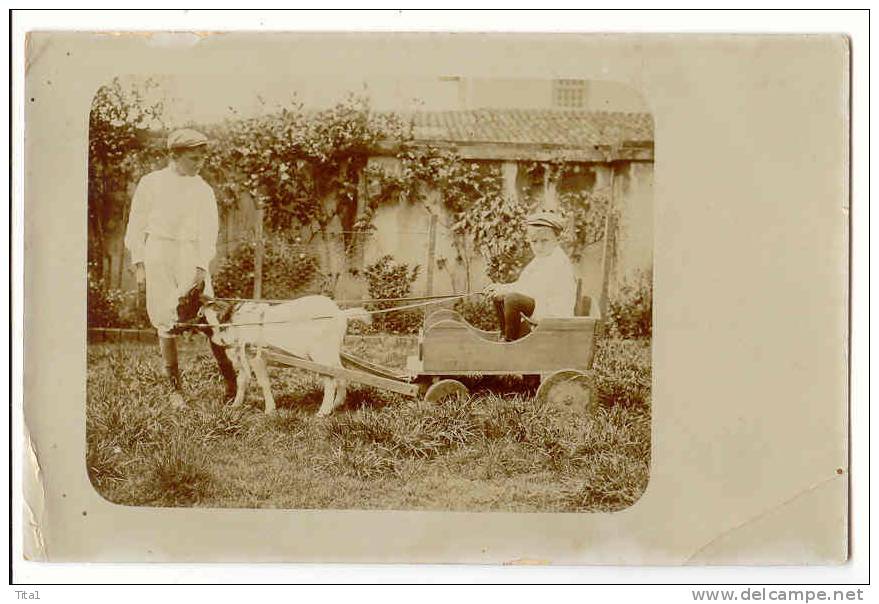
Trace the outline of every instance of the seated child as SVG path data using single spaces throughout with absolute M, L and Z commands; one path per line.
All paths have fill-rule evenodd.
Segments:
M 484 289 L 484 293 L 493 299 L 501 330 L 501 336 L 506 341 L 513 341 L 529 333 L 530 327 L 521 319 L 521 314 L 534 319 L 545 317 L 573 317 L 576 300 L 576 280 L 571 262 L 559 245 L 559 235 L 564 227 L 563 219 L 555 213 L 541 211 L 530 215 L 526 222 L 526 237 L 535 257 L 522 271 L 517 281 L 507 284 L 491 283 Z

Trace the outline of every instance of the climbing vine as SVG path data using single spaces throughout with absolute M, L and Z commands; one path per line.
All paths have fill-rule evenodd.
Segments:
M 89 116 L 88 175 L 88 256 L 90 277 L 104 286 L 110 281 L 104 273 L 104 259 L 113 238 L 109 233 L 126 222 L 130 201 L 128 188 L 155 167 L 156 160 L 161 161 L 164 151 L 161 138 L 151 134 L 151 130 L 162 127 L 164 107 L 162 102 L 153 98 L 152 93 L 158 84 L 150 79 L 139 82 L 117 77 L 98 89 L 93 99 Z
M 369 157 L 382 141 L 399 140 L 405 133 L 404 124 L 396 115 L 371 112 L 367 98 L 352 96 L 324 111 L 310 112 L 295 104 L 268 115 L 226 123 L 211 130 L 215 148 L 202 174 L 217 188 L 224 203 L 233 205 L 246 193 L 265 211 L 264 224 L 269 231 L 280 232 L 296 228 L 309 233 L 310 240 L 318 239 L 322 249 L 322 265 L 332 289 L 341 269 L 335 256 L 337 241 L 329 230 L 336 219 L 341 227 L 344 247 L 349 248 L 358 229 L 366 230 L 369 223 L 358 217 L 359 179 Z
M 236 201 L 242 193 L 248 193 L 265 207 L 267 224 L 270 228 L 285 228 L 296 222 L 302 226 L 320 227 L 325 225 L 355 199 L 358 174 L 365 166 L 368 158 L 380 141 L 401 137 L 402 122 L 392 114 L 371 113 L 367 99 L 350 95 L 346 100 L 325 111 L 308 112 L 300 105 L 292 105 L 272 114 L 229 122 L 213 129 L 214 151 L 205 167 L 204 176 L 214 181 L 228 203 Z M 321 203 L 329 197 L 336 203 Z
M 494 281 L 513 281 L 532 255 L 524 239 L 525 220 L 528 214 L 536 209 L 542 200 L 536 187 L 527 187 L 515 194 L 504 189 L 500 163 L 463 159 L 453 151 L 427 146 L 405 145 L 397 155 L 398 169 L 393 172 L 377 167 L 367 167 L 370 195 L 366 219 L 370 220 L 376 209 L 387 203 L 426 203 L 426 191 L 432 189 L 439 192 L 439 201 L 452 220 L 447 226 L 454 235 L 458 255 L 456 259 L 469 273 L 470 244 L 486 260 L 488 276 Z M 557 196 L 558 208 L 568 224 L 562 236 L 562 244 L 573 259 L 578 260 L 584 248 L 602 239 L 604 231 L 604 222 L 610 198 L 607 188 L 596 190 L 562 191 Z M 588 169 L 583 165 L 560 157 L 546 162 L 522 162 L 519 167 L 529 183 L 543 179 L 558 183 L 573 173 Z
M 521 228 L 528 209 L 514 197 L 504 195 L 499 163 L 463 159 L 454 151 L 433 146 L 416 146 L 406 142 L 396 155 L 397 164 L 393 171 L 376 166 L 367 169 L 370 195 L 369 208 L 371 212 L 386 203 L 423 203 L 428 210 L 441 216 L 450 216 L 449 221 L 444 226 L 453 234 L 458 260 L 468 273 L 472 246 L 485 258 L 491 279 L 505 280 L 515 276 L 527 258 Z M 429 200 L 427 194 L 429 190 L 437 191 L 439 208 Z
M 465 268 L 469 288 L 470 259 L 478 254 L 485 259 L 489 278 L 500 281 L 514 280 L 531 255 L 523 235 L 525 217 L 541 203 L 543 186 L 516 190 L 505 188 L 501 162 L 466 159 L 450 148 L 415 143 L 411 125 L 398 115 L 372 111 L 367 98 L 352 95 L 326 110 L 313 112 L 294 102 L 258 117 L 229 120 L 213 125 L 190 124 L 210 135 L 211 150 L 202 175 L 214 187 L 223 208 L 230 208 L 248 196 L 264 210 L 266 237 L 293 231 L 302 235 L 305 244 L 317 243 L 321 251 L 320 266 L 327 289 L 332 290 L 343 268 L 339 250 L 351 253 L 373 228 L 373 219 L 380 206 L 418 203 L 441 218 L 453 238 L 457 263 Z M 94 260 L 98 260 L 103 240 L 106 180 L 126 181 L 150 168 L 132 164 L 133 157 L 154 159 L 163 155 L 159 138 L 146 136 L 146 125 L 161 114 L 161 105 L 148 105 L 141 96 L 125 97 L 117 81 L 97 95 L 90 125 L 90 222 L 90 232 L 96 232 Z M 583 248 L 601 238 L 609 196 L 606 190 L 582 189 L 558 192 L 557 205 L 569 222 L 562 241 L 570 255 L 576 259 Z M 586 169 L 584 165 L 561 156 L 545 162 L 520 162 L 519 169 L 532 182 L 560 182 L 572 171 Z M 391 154 L 393 162 L 370 162 L 371 157 Z M 136 157 L 133 149 L 149 149 Z M 448 267 L 447 258 L 437 263 Z
M 559 194 L 559 204 L 563 214 L 568 218 L 569 226 L 564 236 L 564 244 L 568 249 L 569 255 L 573 258 L 579 258 L 584 248 L 601 240 L 604 235 L 605 222 L 610 202 L 610 191 L 608 187 L 592 191 L 567 192 Z
M 610 205 L 610 187 L 571 190 L 557 190 L 556 195 L 559 210 L 566 222 L 566 227 L 561 236 L 561 243 L 570 257 L 575 260 L 579 260 L 585 248 L 603 239 L 607 212 Z M 544 162 L 522 162 L 519 167 L 527 176 L 527 182 L 532 183 L 536 180 L 543 180 L 553 183 L 556 187 L 572 176 L 589 170 L 588 165 L 559 156 Z M 533 187 L 526 187 L 522 194 L 527 198 L 534 198 L 536 193 Z

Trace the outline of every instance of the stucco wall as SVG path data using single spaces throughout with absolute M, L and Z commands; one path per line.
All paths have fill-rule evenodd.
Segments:
M 611 262 L 608 289 L 611 294 L 616 291 L 624 280 L 631 279 L 640 271 L 651 270 L 653 257 L 653 164 L 646 162 L 617 162 L 612 166 L 608 164 L 596 164 L 589 167 L 595 177 L 591 180 L 593 190 L 614 186 L 614 201 L 619 213 L 618 229 Z M 428 256 L 428 233 L 430 214 L 423 205 L 384 206 L 378 210 L 374 222 L 376 229 L 365 250 L 364 263 L 369 264 L 385 254 L 392 254 L 396 260 L 412 265 L 419 264 L 422 268 L 415 290 L 422 293 L 426 286 L 426 264 Z M 436 204 L 430 203 L 431 209 L 438 213 L 436 256 L 444 267 L 434 272 L 434 293 L 449 293 L 481 289 L 488 281 L 485 271 L 485 261 L 476 253 L 471 253 L 469 276 L 465 263 L 456 260 L 457 254 L 449 227 L 452 218 Z M 582 279 L 583 293 L 597 300 L 601 293 L 605 247 L 603 240 L 582 249 L 580 260 L 575 265 L 577 276 Z M 505 179 L 516 179 L 515 170 L 504 169 Z
M 433 294 L 456 293 L 480 290 L 488 283 L 483 258 L 468 245 L 470 253 L 460 257 L 450 228 L 451 217 L 438 202 L 436 192 L 428 192 L 426 204 L 401 204 L 380 207 L 374 218 L 375 231 L 363 244 L 362 253 L 351 264 L 339 247 L 336 256 L 341 273 L 336 290 L 337 297 L 353 298 L 367 294 L 364 279 L 350 274 L 346 268 L 360 269 L 389 253 L 399 262 L 422 266 L 413 293 L 420 294 L 426 292 L 430 213 L 437 213 L 437 221 Z M 620 217 L 607 290 L 612 295 L 623 282 L 652 267 L 653 251 L 653 164 L 649 162 L 616 162 L 612 164 L 591 164 L 589 178 L 584 179 L 595 190 L 613 185 L 614 200 Z M 255 207 L 249 196 L 243 196 L 235 206 L 222 210 L 217 259 L 211 268 L 216 269 L 223 257 L 241 241 L 252 236 L 255 220 Z M 575 264 L 576 275 L 582 279 L 583 293 L 597 300 L 601 292 L 605 246 L 602 240 L 582 251 L 580 260 Z M 116 232 L 108 233 L 108 253 L 112 276 L 111 286 L 129 289 L 134 288 L 133 275 L 126 269 L 130 264 L 129 257 L 119 258 L 124 225 Z M 517 172 L 514 163 L 503 166 L 507 190 L 515 193 Z M 382 157 L 371 160 L 386 169 L 394 169 L 394 159 Z M 316 243 L 312 251 L 319 256 Z M 120 260 L 124 269 L 119 271 Z
M 653 164 L 645 162 L 632 162 L 615 165 L 615 197 L 619 218 L 615 260 L 608 290 L 612 295 L 620 285 L 637 277 L 639 272 L 652 270 L 653 258 L 653 215 L 654 211 L 653 190 Z

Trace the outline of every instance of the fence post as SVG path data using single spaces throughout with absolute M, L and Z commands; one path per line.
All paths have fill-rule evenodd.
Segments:
M 606 320 L 609 294 L 609 284 L 616 244 L 615 239 L 615 234 L 616 224 L 615 215 L 609 211 L 606 220 L 605 246 L 603 251 L 602 270 L 602 285 L 600 307 L 601 318 Z
M 433 294 L 433 286 L 435 263 L 436 239 L 437 217 L 435 213 L 431 212 L 430 217 L 428 231 L 428 250 L 426 274 L 426 291 L 425 295 L 429 296 Z
M 616 228 L 615 197 L 615 177 L 616 167 L 611 163 L 611 177 L 610 192 L 605 223 L 604 247 L 602 261 L 602 275 L 601 294 L 599 303 L 600 319 L 607 320 L 608 295 L 610 275 L 616 252 L 616 240 L 615 242 Z
M 253 299 L 260 299 L 262 294 L 263 259 L 264 253 L 263 230 L 263 204 L 260 199 L 256 199 L 255 249 L 254 258 L 254 276 Z

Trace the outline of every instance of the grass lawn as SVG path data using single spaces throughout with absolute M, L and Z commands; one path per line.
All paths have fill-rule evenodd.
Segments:
M 222 404 L 223 386 L 206 343 L 200 336 L 181 344 L 181 365 L 189 408 L 178 412 L 167 407 L 158 348 L 146 343 L 94 344 L 88 347 L 87 420 L 87 460 L 89 476 L 99 493 L 112 502 L 133 505 L 270 508 L 397 509 L 491 511 L 615 511 L 634 503 L 647 486 L 650 456 L 650 407 L 651 357 L 649 341 L 610 340 L 599 342 L 595 364 L 601 408 L 592 417 L 578 417 L 539 404 L 517 378 L 483 379 L 471 384 L 472 395 L 434 405 L 351 384 L 346 405 L 325 419 L 314 416 L 323 395 L 318 376 L 292 369 L 270 368 L 279 414 L 265 417 L 260 389 L 253 381 L 244 408 L 234 409 Z M 415 339 L 388 336 L 372 339 L 348 338 L 346 350 L 387 366 L 402 367 Z

